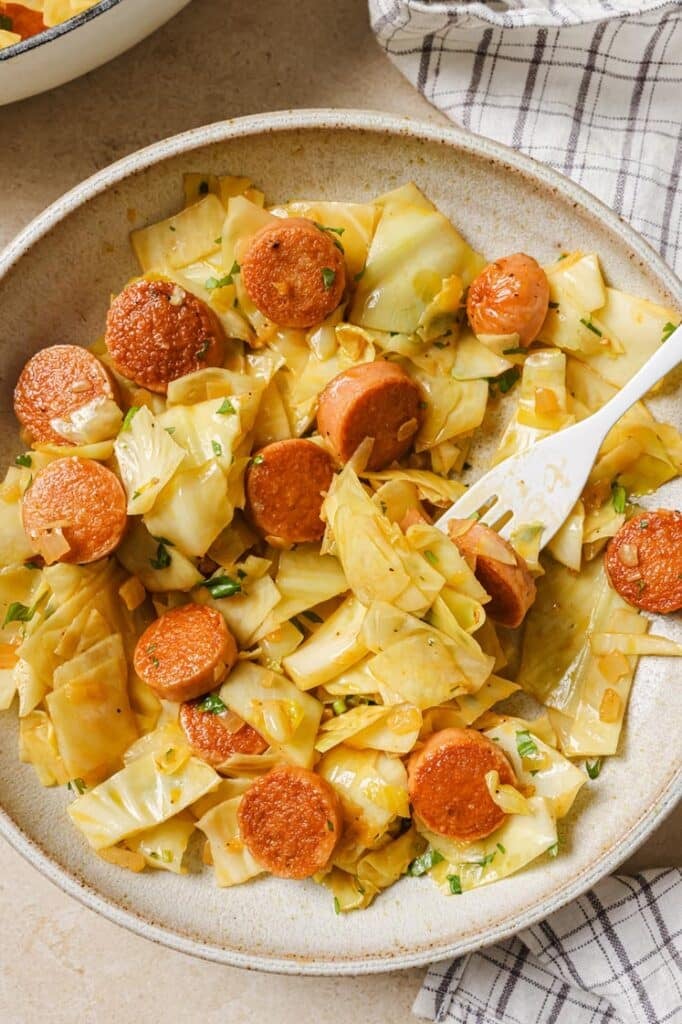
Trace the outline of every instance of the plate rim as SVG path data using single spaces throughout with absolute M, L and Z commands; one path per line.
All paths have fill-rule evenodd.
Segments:
M 455 127 L 372 111 L 321 108 L 270 112 L 216 122 L 174 135 L 126 156 L 79 183 L 39 214 L 0 252 L 0 281 L 37 242 L 71 213 L 122 180 L 173 157 L 234 138 L 279 131 L 344 130 L 409 136 L 487 158 L 522 174 L 547 190 L 571 199 L 599 223 L 617 235 L 634 256 L 651 269 L 669 294 L 682 303 L 682 283 L 647 241 L 592 194 L 554 170 L 500 144 Z M 485 936 L 438 943 L 410 952 L 353 956 L 348 959 L 316 959 L 294 955 L 250 953 L 209 944 L 150 921 L 111 900 L 58 863 L 0 807 L 0 833 L 17 852 L 61 890 L 109 920 L 141 936 L 185 954 L 225 965 L 274 973 L 319 976 L 362 975 L 416 967 L 463 954 L 507 938 L 526 928 L 578 897 L 627 858 L 674 808 L 682 794 L 682 766 L 671 772 L 656 800 L 618 841 L 613 843 L 581 876 L 526 908 L 524 912 L 487 929 Z
M 0 51 L 0 62 L 8 62 L 13 59 L 62 37 L 79 28 L 118 5 L 122 0 L 100 0 L 97 4 L 56 25 L 47 28 L 42 31 Z

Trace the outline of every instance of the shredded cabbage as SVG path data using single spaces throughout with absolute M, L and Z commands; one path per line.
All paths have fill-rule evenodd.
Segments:
M 158 495 L 177 469 L 185 456 L 182 448 L 176 443 L 160 421 L 145 406 L 134 411 L 130 410 L 114 445 L 118 465 L 128 499 L 127 511 L 129 515 L 139 515 L 150 511 Z
M 206 812 L 195 825 L 206 835 L 214 868 L 216 883 L 223 888 L 242 883 L 262 873 L 264 869 L 256 862 L 241 839 L 239 833 L 237 814 L 241 796 L 235 796 L 221 803 Z
M 354 750 L 342 745 L 335 748 L 324 755 L 317 768 L 319 774 L 333 786 L 342 804 L 346 826 L 342 842 L 346 846 L 352 839 L 369 848 L 375 847 L 396 817 L 409 817 L 406 768 L 398 758 L 379 751 Z

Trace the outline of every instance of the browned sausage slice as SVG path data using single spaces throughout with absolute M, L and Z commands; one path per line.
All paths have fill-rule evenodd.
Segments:
M 623 524 L 608 546 L 605 563 L 611 585 L 630 604 L 649 612 L 665 614 L 682 609 L 682 512 L 661 509 L 639 513 Z
M 485 782 L 485 774 L 494 770 L 499 773 L 500 783 L 516 785 L 515 774 L 508 760 L 495 744 L 474 729 L 451 728 L 434 733 L 420 750 L 411 755 L 408 765 L 408 790 L 415 813 L 429 829 L 441 835 L 465 842 L 486 838 L 502 824 L 506 815 L 491 798 Z
M 518 628 L 536 597 L 536 586 L 525 561 L 508 542 L 486 525 L 453 519 L 448 522 L 450 537 L 468 561 L 478 580 L 491 598 L 490 602 L 485 605 L 486 614 L 494 621 L 509 628 Z
M 32 443 L 69 445 L 73 442 L 58 433 L 51 424 L 51 420 L 68 419 L 71 414 L 96 399 L 114 399 L 114 392 L 108 372 L 100 361 L 86 349 L 73 345 L 54 345 L 39 351 L 26 363 L 19 377 L 14 393 L 14 406 L 15 414 L 29 436 Z
M 52 461 L 38 473 L 23 497 L 22 514 L 24 529 L 35 546 L 48 562 L 88 563 L 106 556 L 116 548 L 123 535 L 127 522 L 125 493 L 119 479 L 108 469 L 92 460 L 75 457 L 69 457 Z M 59 545 L 53 546 L 60 533 L 69 549 L 52 558 L 50 551 L 59 552 Z
M 397 364 L 384 360 L 355 366 L 339 375 L 328 384 L 320 395 L 317 417 L 318 430 L 327 440 L 340 462 L 347 463 L 365 437 L 372 437 L 374 441 L 367 469 L 379 470 L 405 455 L 411 446 L 420 424 L 421 416 L 419 387 Z
M 331 484 L 334 472 L 334 463 L 326 451 L 310 440 L 294 438 L 273 442 L 255 455 L 248 468 L 246 480 L 247 511 L 253 524 L 263 536 L 283 545 L 319 541 L 324 533 L 324 524 L 320 516 L 323 499 Z
M 549 298 L 549 284 L 545 273 L 534 258 L 522 253 L 518 253 L 497 260 L 488 265 L 470 285 L 467 301 L 467 315 L 471 326 L 476 334 L 507 335 L 517 333 L 523 346 L 529 346 L 537 337 L 548 312 Z
M 134 653 L 134 669 L 159 697 L 176 702 L 189 701 L 214 689 L 230 671 L 237 659 L 237 645 L 219 612 L 206 606 L 190 603 L 167 612 L 154 621 L 139 638 Z
M 200 709 L 200 702 L 182 703 L 180 710 L 179 719 L 190 746 L 203 760 L 216 767 L 223 763 L 234 753 L 256 755 L 261 753 L 269 746 L 258 732 L 232 712 L 214 712 Z
M 330 234 L 304 218 L 289 218 L 267 225 L 254 236 L 241 263 L 242 282 L 251 300 L 263 315 L 276 324 L 294 328 L 308 328 L 322 322 L 338 305 L 345 289 L 346 277 L 344 257 Z
M 300 879 L 312 876 L 327 865 L 340 834 L 342 818 L 337 798 L 331 786 L 317 774 L 302 768 L 289 765 L 281 765 L 259 778 L 245 793 L 239 806 L 238 819 L 241 837 L 255 860 L 274 875 L 285 878 Z
M 131 283 L 112 301 L 107 317 L 105 342 L 114 365 L 122 375 L 153 392 L 165 393 L 170 382 L 192 372 L 211 366 L 219 366 L 223 362 L 225 337 L 221 324 L 210 308 L 198 298 L 170 281 L 144 279 Z

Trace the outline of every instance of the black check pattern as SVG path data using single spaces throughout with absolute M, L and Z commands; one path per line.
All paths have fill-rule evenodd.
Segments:
M 682 0 L 454 0 L 450 3 L 420 0 L 369 0 L 372 27 L 389 57 L 431 103 L 468 130 L 501 141 L 570 176 L 639 230 L 680 274 L 682 268 Z
M 646 1024 L 681 1024 L 682 1015 L 682 870 L 678 869 L 657 869 L 633 877 L 617 876 L 605 879 L 590 892 L 514 938 L 450 962 L 431 966 L 412 1012 L 442 1024 Z

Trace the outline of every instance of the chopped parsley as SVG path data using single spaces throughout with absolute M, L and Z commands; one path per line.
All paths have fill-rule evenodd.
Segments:
M 323 623 L 323 619 L 316 613 L 309 610 L 302 612 L 303 617 L 316 624 Z
M 20 454 L 15 457 L 15 463 L 17 466 L 28 467 L 32 467 L 32 458 L 30 454 L 26 453 L 24 454 Z
M 436 566 L 438 563 L 438 557 L 432 551 L 427 549 L 423 553 L 424 557 L 432 566 Z
M 35 606 L 29 607 L 19 602 L 13 602 L 9 604 L 3 623 L 3 628 L 11 622 L 27 622 L 31 620 L 35 612 Z
M 197 351 L 195 356 L 198 360 L 202 360 L 206 357 L 208 350 L 210 346 L 210 339 L 206 338 L 202 343 L 200 347 Z
M 131 406 L 128 410 L 123 420 L 121 428 L 121 432 L 125 431 L 130 430 L 132 421 L 134 417 L 139 410 L 140 407 L 136 406 Z
M 169 435 L 171 436 L 175 433 L 176 427 L 174 426 L 170 426 L 164 428 Z
M 550 857 L 555 858 L 558 854 L 559 845 L 558 840 L 548 848 L 546 852 Z
M 506 854 L 506 849 L 502 844 L 498 842 L 496 845 L 497 848 L 503 855 Z
M 586 761 L 585 766 L 588 776 L 592 780 L 598 778 L 602 767 L 602 758 L 597 758 L 594 762 Z
M 206 588 L 214 599 L 230 597 L 241 592 L 242 588 L 241 582 L 227 575 L 224 574 L 207 580 L 199 585 Z
M 624 487 L 614 481 L 611 486 L 611 499 L 614 510 L 618 513 L 621 514 L 625 512 L 627 497 L 627 493 Z
M 171 563 L 171 556 L 167 549 L 167 542 L 163 539 L 159 539 L 155 557 L 150 558 L 150 564 L 153 569 L 157 570 L 161 570 L 169 567 Z
M 214 239 L 214 244 L 217 245 L 221 245 L 222 243 L 222 235 Z
M 211 443 L 214 454 L 218 457 L 222 456 L 223 450 L 221 444 L 217 441 L 214 438 Z
M 584 318 L 580 318 L 580 323 L 584 325 L 585 327 L 596 335 L 602 338 L 602 333 L 600 329 L 595 326 L 591 321 Z
M 325 290 L 329 290 L 334 284 L 336 277 L 336 273 L 332 268 L 323 267 L 321 270 L 322 277 Z
M 521 758 L 537 758 L 539 754 L 539 750 L 535 742 L 531 736 L 529 730 L 516 730 L 516 744 L 518 753 Z
M 10 31 L 9 32 L 13 31 L 13 22 L 12 18 L 4 14 L 0 14 L 0 30 Z
M 247 577 L 247 573 L 242 569 L 237 569 L 237 575 L 240 580 L 242 580 L 246 578 Z
M 236 414 L 237 411 L 229 398 L 225 398 L 218 409 L 216 411 L 217 414 L 225 415 L 232 414 Z
M 447 880 L 449 884 L 451 894 L 455 894 L 458 895 L 462 894 L 462 890 L 460 878 L 458 875 L 448 875 Z
M 220 278 L 210 277 L 204 282 L 204 286 L 209 292 L 232 284 L 234 276 L 240 272 L 240 266 L 235 260 L 228 274 Z
M 360 271 L 355 274 L 354 276 L 354 280 L 355 282 L 359 282 L 361 280 L 365 273 L 366 269 L 366 264 L 365 264 Z
M 227 707 L 218 694 L 209 693 L 197 704 L 198 709 L 207 713 L 219 714 L 228 711 Z
M 250 460 L 251 464 L 256 465 L 261 465 L 264 461 L 264 456 L 261 454 L 255 456 Z
M 41 566 L 34 561 L 30 560 L 24 563 L 24 568 L 31 570 L 40 570 Z
M 335 895 L 333 900 L 334 906 L 334 910 L 337 915 L 341 912 L 340 904 L 338 899 Z
M 313 221 L 316 227 L 317 227 L 322 231 L 331 232 L 339 235 L 340 236 L 344 234 L 346 228 L 340 227 L 335 227 L 323 225 L 319 222 Z
M 78 777 L 71 780 L 67 783 L 67 789 L 73 792 L 77 792 L 78 794 L 82 794 L 87 788 L 85 783 L 82 778 Z
M 289 621 L 299 632 L 303 633 L 305 628 L 298 618 L 296 616 L 292 616 Z
M 514 354 L 525 354 L 528 350 L 522 346 L 516 346 L 503 350 L 503 355 Z
M 332 710 L 335 716 L 339 716 L 343 714 L 347 711 L 347 707 L 346 702 L 344 698 L 339 698 L 332 703 Z
M 520 371 L 518 367 L 513 366 L 498 376 L 487 379 L 492 391 L 497 386 L 501 394 L 505 394 L 511 390 L 520 377 Z
M 335 831 L 335 830 L 333 822 L 329 819 L 327 819 L 326 825 L 328 830 L 332 832 Z
M 661 343 L 665 343 L 676 329 L 680 325 L 676 325 L 671 322 L 667 322 L 664 326 L 662 330 Z
M 492 863 L 496 855 L 496 851 L 492 851 L 491 853 L 487 854 L 481 859 L 473 862 L 478 866 L 484 869 L 490 864 Z
M 407 871 L 408 875 L 415 877 L 423 875 L 433 867 L 444 860 L 443 855 L 433 848 L 429 848 L 424 853 L 413 860 L 409 865 Z

